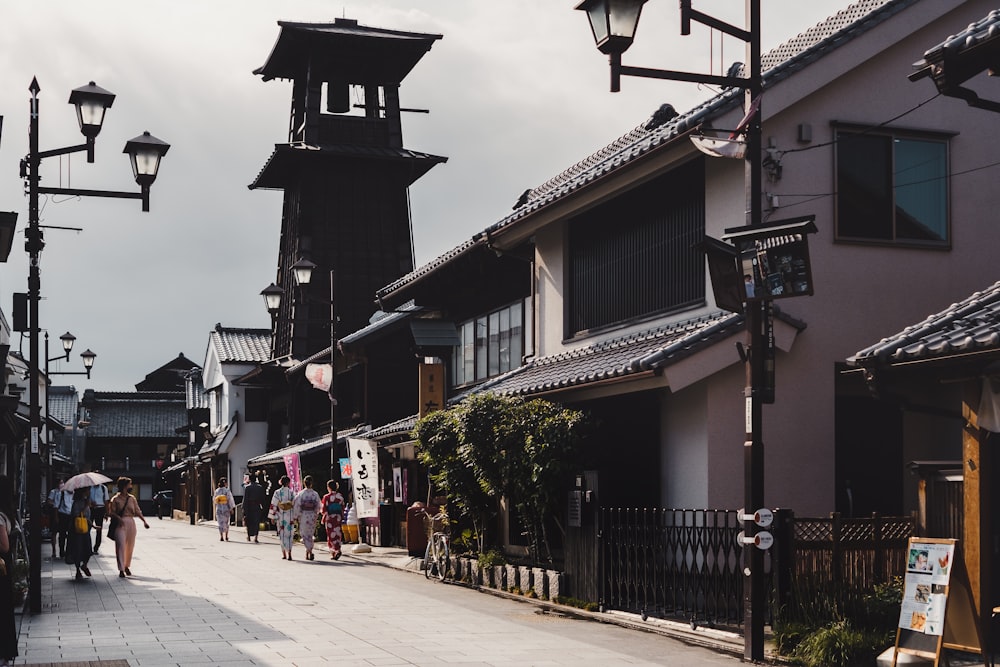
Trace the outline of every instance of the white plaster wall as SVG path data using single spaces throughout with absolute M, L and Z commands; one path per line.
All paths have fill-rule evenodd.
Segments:
M 665 391 L 661 392 L 661 427 L 664 437 L 661 461 L 662 469 L 661 506 L 669 508 L 698 509 L 709 507 L 708 439 L 706 430 L 707 420 L 707 392 L 705 383 L 699 383 L 675 395 Z

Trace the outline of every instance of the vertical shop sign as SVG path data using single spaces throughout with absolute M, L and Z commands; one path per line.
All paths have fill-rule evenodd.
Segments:
M 351 459 L 352 481 L 358 518 L 378 518 L 379 498 L 379 482 L 377 452 L 377 443 L 372 440 L 348 438 L 348 445 Z

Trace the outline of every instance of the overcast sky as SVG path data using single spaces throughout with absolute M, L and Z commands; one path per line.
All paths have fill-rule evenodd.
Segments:
M 12 292 L 27 292 L 27 256 L 22 247 L 28 207 L 17 165 L 27 151 L 29 84 L 35 75 L 40 85 L 41 151 L 82 143 L 69 93 L 92 80 L 117 96 L 98 138 L 94 165 L 81 156 L 46 159 L 42 169 L 43 185 L 108 190 L 137 190 L 123 149 L 125 141 L 147 130 L 172 145 L 152 190 L 149 214 L 135 200 L 41 197 L 41 220 L 47 245 L 41 256 L 40 328 L 50 331 L 50 358 L 61 352 L 58 336 L 68 330 L 78 338 L 71 363 L 50 363 L 50 370 L 81 371 L 78 354 L 88 348 L 98 354 L 93 376 L 54 376 L 54 383 L 130 392 L 145 375 L 182 353 L 202 365 L 213 325 L 268 328 L 270 321 L 258 292 L 275 280 L 282 193 L 247 190 L 277 143 L 286 142 L 291 83 L 262 80 L 251 72 L 264 63 L 278 35 L 277 20 L 328 22 L 345 15 L 365 25 L 443 35 L 400 87 L 402 106 L 430 110 L 430 114 L 405 114 L 403 129 L 405 147 L 449 157 L 410 187 L 416 266 L 435 258 L 503 217 L 525 189 L 538 185 L 642 123 L 664 101 L 683 112 L 714 93 L 695 84 L 624 78 L 620 94 L 608 93 L 608 61 L 595 49 L 584 13 L 573 11 L 577 0 L 364 0 L 276 2 L 261 0 L 103 0 L 5 3 L 0 29 L 0 111 L 4 118 L 0 150 L 0 210 L 18 211 L 18 231 L 8 264 L 0 266 L 0 309 L 10 318 Z M 676 0 L 651 0 L 645 7 L 635 43 L 623 62 L 636 66 L 723 73 L 731 62 L 744 60 L 742 43 L 694 26 L 691 36 L 681 38 Z M 763 47 L 765 51 L 850 4 L 845 0 L 763 0 Z M 694 8 L 744 27 L 744 3 L 738 0 L 696 0 Z M 14 333 L 11 346 L 28 354 L 28 339 Z

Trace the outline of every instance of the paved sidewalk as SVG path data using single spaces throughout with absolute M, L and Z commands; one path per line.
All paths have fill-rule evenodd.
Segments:
M 326 640 L 342 652 L 343 642 L 336 640 L 338 629 L 325 624 L 319 636 L 313 604 L 295 596 L 263 590 L 276 572 L 314 572 L 333 581 L 367 562 L 420 575 L 420 559 L 412 558 L 402 549 L 374 547 L 367 553 L 353 553 L 353 545 L 345 545 L 345 557 L 336 563 L 330 562 L 325 545 L 316 545 L 316 562 L 300 561 L 304 550 L 297 544 L 295 564 L 280 565 L 275 534 L 262 532 L 259 545 L 247 544 L 244 530 L 235 527 L 230 533 L 231 543 L 223 546 L 216 541 L 215 524 L 207 522 L 192 526 L 180 520 L 151 521 L 151 531 L 139 530 L 132 578 L 118 579 L 113 543 L 102 543 L 101 554 L 91 559 L 92 579 L 73 581 L 71 567 L 43 553 L 41 591 L 43 613 L 20 617 L 20 665 L 85 665 L 107 667 L 213 664 L 326 664 L 329 657 L 307 653 Z M 717 660 L 702 648 L 690 649 L 691 660 L 673 664 L 729 664 L 742 652 L 740 637 L 716 635 L 705 629 L 692 632 L 689 627 L 625 614 L 595 614 L 491 590 L 492 595 L 516 599 L 527 610 L 519 615 L 544 614 L 547 607 L 558 615 L 570 615 L 681 638 L 688 644 L 718 650 Z M 279 616 L 278 608 L 267 614 L 277 596 L 283 619 L 295 618 L 296 609 L 304 613 L 300 621 L 283 621 L 279 627 L 267 620 Z M 459 591 L 475 608 L 492 606 L 474 602 L 475 590 Z M 338 664 L 381 664 L 341 657 Z M 234 612 L 232 603 L 251 604 L 246 613 Z M 461 643 L 448 640 L 445 650 L 461 650 Z M 373 587 L 383 577 L 367 578 Z M 432 585 L 426 592 L 448 591 Z M 431 664 L 459 663 L 445 659 Z M 171 548 L 164 548 L 163 540 L 170 540 Z

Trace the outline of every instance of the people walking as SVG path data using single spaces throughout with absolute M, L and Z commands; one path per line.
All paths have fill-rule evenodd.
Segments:
M 91 521 L 96 533 L 93 545 L 93 553 L 97 555 L 102 539 L 103 524 L 106 510 L 106 506 L 109 499 L 109 492 L 104 483 L 90 487 L 89 491 L 90 503 Z
M 63 490 L 64 480 L 60 479 L 58 483 L 58 487 L 51 490 L 48 496 L 56 510 L 56 524 L 54 528 L 57 535 L 53 545 L 53 556 L 55 556 L 56 542 L 58 546 L 58 558 L 66 558 L 66 545 L 71 523 L 72 493 Z
M 228 541 L 230 524 L 232 514 L 236 507 L 234 498 L 228 486 L 227 478 L 221 476 L 218 481 L 218 485 L 213 494 L 213 498 L 215 510 L 215 517 L 217 521 L 220 535 L 220 541 Z
M 308 475 L 303 480 L 303 489 L 295 497 L 293 507 L 293 520 L 297 521 L 300 533 L 306 552 L 305 560 L 315 560 L 313 551 L 317 516 L 321 509 L 321 500 L 319 495 L 313 488 L 313 478 Z
M 245 487 L 242 504 L 244 521 L 247 533 L 247 541 L 259 542 L 258 535 L 261 521 L 264 516 L 267 497 L 264 489 L 255 475 L 250 484 Z
M 321 499 L 322 515 L 331 559 L 337 560 L 341 557 L 343 536 L 342 527 L 345 501 L 343 495 L 339 493 L 339 483 L 330 479 L 327 483 L 327 494 Z
M 114 524 L 114 531 L 116 547 L 116 555 L 120 578 L 131 576 L 130 566 L 133 554 L 137 532 L 135 518 L 139 518 L 143 523 L 144 527 L 148 529 L 149 525 L 142 513 L 137 500 L 131 494 L 132 488 L 132 480 L 127 477 L 120 477 L 116 483 L 119 492 L 110 500 L 107 512 Z
M 279 486 L 272 496 L 269 514 L 270 518 L 274 521 L 281 546 L 283 559 L 292 560 L 293 528 L 292 516 L 294 505 L 295 495 L 290 486 L 290 478 L 286 475 L 279 478 Z
M 82 579 L 84 574 L 88 577 L 92 576 L 88 564 L 93 551 L 90 535 L 92 517 L 89 487 L 82 487 L 74 491 L 71 509 L 71 532 L 67 541 L 67 548 L 71 562 L 75 567 L 75 579 Z
M 14 527 L 15 518 L 13 485 L 7 475 L 0 475 L 0 554 L 3 564 L 0 574 L 0 665 L 11 665 L 18 655 L 18 640 L 14 613 L 12 580 L 13 566 L 10 535 Z

